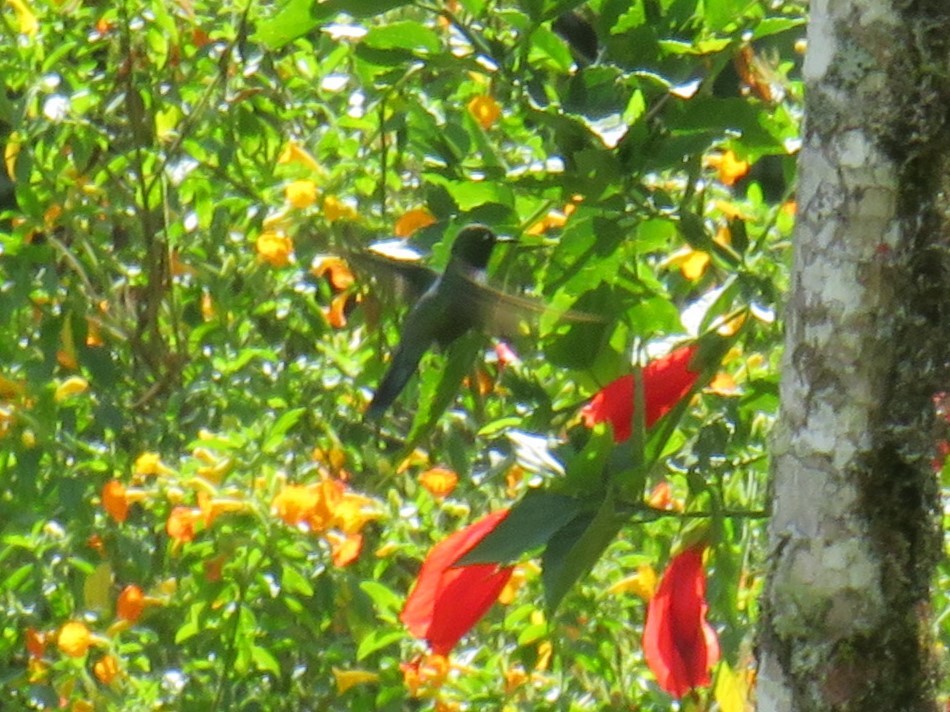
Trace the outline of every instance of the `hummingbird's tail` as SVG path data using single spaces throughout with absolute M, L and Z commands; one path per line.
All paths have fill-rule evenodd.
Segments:
M 407 344 L 405 339 L 397 349 L 389 367 L 378 387 L 364 415 L 364 420 L 371 421 L 379 420 L 384 413 L 399 395 L 416 369 L 428 345 L 416 343 Z

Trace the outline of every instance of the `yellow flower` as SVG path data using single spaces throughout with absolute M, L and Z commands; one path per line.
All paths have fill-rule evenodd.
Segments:
M 315 510 L 319 502 L 319 494 L 317 488 L 311 485 L 287 485 L 277 494 L 272 502 L 272 509 L 275 514 L 288 525 L 295 526 L 306 520 L 311 512 Z
M 39 31 L 39 22 L 34 14 L 23 0 L 6 0 L 13 9 L 17 18 L 17 22 L 20 33 L 29 36 L 33 36 Z
M 133 467 L 133 473 L 136 475 L 147 475 L 170 474 L 174 472 L 162 462 L 159 453 L 148 451 L 141 454 L 136 460 Z
M 201 296 L 200 309 L 202 317 L 205 322 L 211 321 L 216 316 L 216 311 L 213 299 L 209 292 L 203 290 Z
M 395 235 L 403 238 L 408 237 L 420 229 L 436 223 L 436 219 L 428 209 L 424 208 L 415 208 L 404 213 L 396 222 L 394 228 Z
M 506 605 L 510 604 L 514 599 L 517 593 L 523 586 L 527 579 L 527 569 L 521 564 L 515 566 L 511 576 L 501 591 L 497 600 L 499 604 Z
M 436 467 L 428 470 L 419 475 L 419 483 L 436 498 L 441 499 L 452 493 L 457 485 L 458 481 L 458 476 L 454 471 L 441 467 Z
M 314 157 L 297 143 L 293 141 L 289 141 L 285 146 L 278 159 L 278 164 L 299 164 L 319 174 L 322 170 Z
M 89 385 L 88 381 L 84 378 L 77 376 L 73 376 L 68 378 L 57 386 L 54 395 L 55 402 L 61 402 L 73 396 L 83 393 L 88 389 Z
M 648 564 L 644 564 L 637 567 L 637 572 L 612 585 L 607 591 L 609 594 L 626 593 L 633 593 L 641 598 L 645 601 L 649 601 L 652 598 L 658 583 L 658 579 L 655 570 Z
M 695 281 L 702 277 L 711 262 L 711 257 L 707 252 L 694 249 L 690 247 L 685 247 L 676 252 L 664 261 L 664 266 L 678 267 L 683 277 L 690 281 Z
M 473 98 L 467 106 L 468 110 L 483 129 L 488 129 L 497 121 L 501 114 L 501 110 L 498 104 L 491 96 L 485 95 L 480 95 Z
M 7 173 L 11 180 L 15 180 L 16 172 L 16 163 L 21 144 L 21 138 L 17 132 L 13 132 L 7 136 L 6 146 L 4 152 L 4 160 Z
M 324 200 L 323 205 L 323 214 L 328 221 L 333 222 L 340 220 L 355 220 L 358 214 L 355 208 L 351 205 L 340 200 L 332 195 L 327 195 Z
M 265 231 L 257 238 L 256 247 L 260 259 L 275 267 L 283 267 L 290 264 L 290 256 L 293 251 L 293 242 L 287 235 L 272 231 Z
M 70 657 L 83 657 L 92 643 L 92 639 L 91 634 L 88 628 L 84 623 L 76 621 L 65 623 L 61 628 L 57 637 L 57 646 L 62 653 Z
M 106 685 L 111 684 L 118 676 L 120 672 L 119 664 L 117 658 L 112 655 L 105 655 L 96 662 L 93 667 L 94 674 L 99 681 Z
M 366 684 L 373 684 L 379 681 L 379 677 L 378 673 L 362 670 L 342 670 L 332 666 L 332 672 L 336 682 L 337 693 L 342 694 L 354 686 Z
M 315 183 L 310 180 L 296 180 L 288 184 L 285 189 L 285 195 L 287 202 L 295 208 L 302 209 L 312 206 L 316 202 L 317 196 L 317 188 Z

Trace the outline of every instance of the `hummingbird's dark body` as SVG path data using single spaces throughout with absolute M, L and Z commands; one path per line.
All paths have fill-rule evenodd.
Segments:
M 409 313 L 403 326 L 401 339 L 390 364 L 366 412 L 366 418 L 375 419 L 382 415 L 403 389 L 427 350 L 436 342 L 443 349 L 471 329 L 483 328 L 491 310 L 483 298 L 479 298 L 477 285 L 483 285 L 486 280 L 486 268 L 498 237 L 485 225 L 473 224 L 462 229 L 453 244 L 449 262 L 443 274 L 432 273 L 433 281 Z

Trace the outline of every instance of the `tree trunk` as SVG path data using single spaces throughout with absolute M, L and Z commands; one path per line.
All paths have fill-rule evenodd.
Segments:
M 941 549 L 939 483 L 933 468 L 934 444 L 941 436 L 933 399 L 950 387 L 950 5 L 946 0 L 812 0 L 806 62 L 806 125 L 801 153 L 794 273 L 789 301 L 779 420 L 773 446 L 773 511 L 759 650 L 758 710 L 935 710 L 935 675 L 928 592 Z

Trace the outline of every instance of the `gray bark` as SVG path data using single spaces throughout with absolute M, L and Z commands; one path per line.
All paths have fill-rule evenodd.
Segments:
M 773 445 L 770 544 L 761 626 L 757 698 L 759 710 L 935 710 L 929 589 L 940 550 L 939 485 L 931 465 L 935 440 L 940 436 L 933 406 L 934 395 L 950 388 L 950 168 L 950 3 L 945 0 L 812 0 L 805 69 L 806 123 L 801 154 L 793 283 L 789 299 L 779 421 Z

